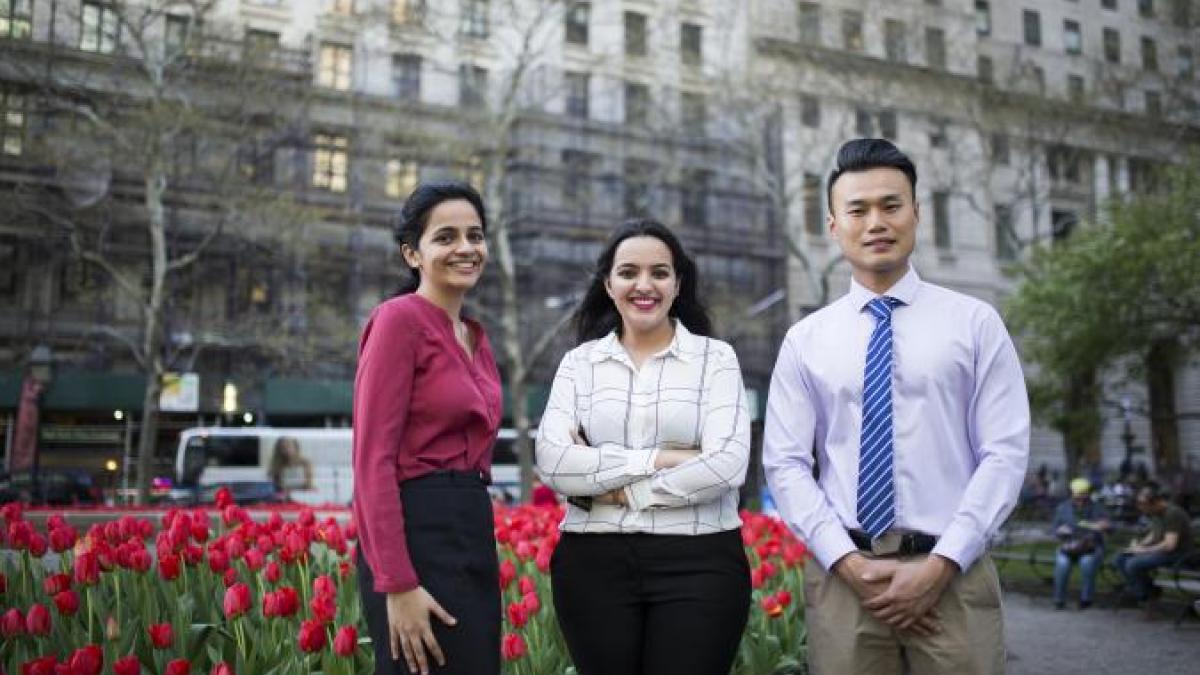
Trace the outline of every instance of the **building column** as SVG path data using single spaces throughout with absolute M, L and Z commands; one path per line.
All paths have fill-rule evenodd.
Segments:
M 1131 189 L 1130 180 L 1129 158 L 1123 157 L 1116 158 L 1117 164 L 1116 170 L 1117 180 L 1117 195 L 1123 197 L 1129 194 Z

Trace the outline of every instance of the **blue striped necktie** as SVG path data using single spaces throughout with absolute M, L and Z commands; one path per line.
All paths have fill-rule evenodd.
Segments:
M 893 525 L 895 518 L 895 497 L 893 475 L 892 372 L 892 310 L 901 301 L 886 296 L 873 299 L 867 306 L 877 322 L 868 345 L 864 376 L 861 438 L 859 464 L 857 514 L 861 528 L 874 538 L 881 536 Z

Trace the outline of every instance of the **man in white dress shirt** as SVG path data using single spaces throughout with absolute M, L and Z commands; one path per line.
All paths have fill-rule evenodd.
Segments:
M 984 302 L 922 281 L 909 263 L 917 233 L 916 171 L 910 159 L 885 139 L 855 139 L 842 146 L 828 183 L 829 229 L 853 271 L 848 294 L 793 326 L 786 336 L 772 377 L 764 435 L 764 465 L 770 489 L 787 524 L 806 541 L 815 558 L 806 568 L 805 594 L 810 666 L 817 675 L 912 673 L 1003 673 L 1005 660 L 998 577 L 985 549 L 989 536 L 997 530 L 1016 503 L 1028 462 L 1029 408 L 1022 370 L 1010 338 L 997 312 Z

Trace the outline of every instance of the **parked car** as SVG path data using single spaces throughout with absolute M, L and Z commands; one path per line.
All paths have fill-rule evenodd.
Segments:
M 96 505 L 103 501 L 102 492 L 91 473 L 82 469 L 49 468 L 38 471 L 38 483 L 35 491 L 32 473 L 24 472 L 17 474 L 0 476 L 0 503 L 19 501 L 27 504 L 63 506 L 74 505 Z

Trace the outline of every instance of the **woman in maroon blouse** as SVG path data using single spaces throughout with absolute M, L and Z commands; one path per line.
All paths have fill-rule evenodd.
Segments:
M 397 296 L 377 306 L 362 333 L 354 397 L 354 515 L 360 531 L 360 591 L 375 650 L 377 673 L 495 673 L 499 672 L 500 599 L 491 505 L 486 486 L 490 479 L 491 450 L 501 418 L 501 382 L 486 334 L 477 322 L 460 316 L 465 297 L 479 279 L 487 258 L 485 211 L 479 193 L 463 182 L 422 183 L 405 202 L 394 236 L 413 277 Z

